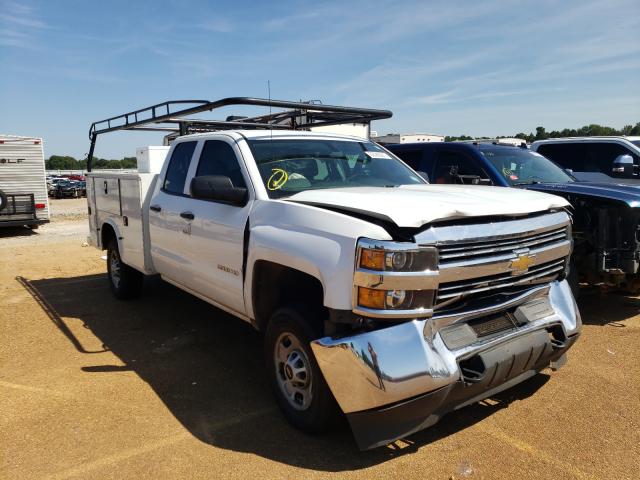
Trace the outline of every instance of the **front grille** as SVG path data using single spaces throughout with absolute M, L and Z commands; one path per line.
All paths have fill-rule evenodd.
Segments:
M 531 267 L 527 272 L 519 275 L 513 275 L 509 272 L 482 278 L 462 281 L 449 282 L 440 284 L 436 298 L 436 304 L 450 299 L 477 293 L 512 287 L 518 287 L 523 285 L 548 282 L 556 278 L 565 268 L 565 258 Z
M 535 232 L 515 238 L 484 240 L 479 241 L 459 242 L 439 245 L 439 262 L 441 266 L 459 262 L 469 262 L 483 259 L 506 253 L 511 253 L 515 250 L 529 248 L 540 248 L 561 241 L 568 239 L 569 235 L 567 227 L 563 226 L 559 228 L 541 233 Z

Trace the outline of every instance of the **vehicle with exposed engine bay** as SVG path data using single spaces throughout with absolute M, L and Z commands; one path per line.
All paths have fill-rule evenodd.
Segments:
M 572 283 L 575 295 L 578 291 L 578 282 L 602 284 L 636 293 L 640 292 L 640 188 L 630 185 L 578 181 L 574 176 L 540 154 L 527 148 L 504 145 L 496 141 L 448 142 L 387 145 L 389 149 L 416 170 L 425 172 L 434 182 L 440 184 L 489 185 L 524 188 L 558 195 L 568 200 L 573 205 L 573 237 L 574 243 Z
M 565 277 L 572 247 L 569 203 L 560 197 L 534 191 L 453 185 L 431 185 L 394 155 L 368 139 L 315 131 L 314 128 L 350 123 L 366 124 L 392 115 L 389 111 L 240 97 L 214 101 L 172 101 L 98 122 L 91 125 L 87 183 L 91 244 L 107 251 L 108 282 L 115 296 L 123 300 L 140 294 L 145 275 L 160 275 L 164 280 L 242 319 L 264 333 L 264 357 L 277 402 L 291 424 L 309 433 L 325 430 L 344 412 L 361 449 L 383 445 L 436 423 L 446 413 L 481 400 L 528 379 L 544 368 L 560 368 L 581 330 L 580 315 Z M 165 160 L 135 174 L 90 172 L 97 137 L 113 130 L 176 130 Z M 251 117 L 231 117 L 226 120 L 191 119 L 189 115 L 237 105 L 278 108 L 277 112 Z

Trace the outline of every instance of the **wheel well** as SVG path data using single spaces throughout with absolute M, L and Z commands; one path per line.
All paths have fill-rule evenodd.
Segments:
M 324 294 L 323 287 L 320 281 L 311 275 L 289 267 L 267 261 L 257 261 L 254 267 L 252 287 L 255 322 L 258 329 L 264 330 L 270 317 L 278 308 L 291 303 L 303 303 L 313 308 L 324 309 L 323 302 Z
M 101 244 L 104 251 L 108 246 L 111 241 L 116 238 L 115 231 L 111 225 L 107 223 L 104 223 L 101 228 Z

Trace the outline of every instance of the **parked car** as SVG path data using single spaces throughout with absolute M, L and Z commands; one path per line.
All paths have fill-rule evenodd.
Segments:
M 573 217 L 574 263 L 576 276 L 572 276 L 574 293 L 578 292 L 578 281 L 595 284 L 603 283 L 635 292 L 640 290 L 640 189 L 634 186 L 605 183 L 578 182 L 572 175 L 538 153 L 525 148 L 491 143 L 445 142 L 441 143 L 422 143 L 390 145 L 386 147 L 415 169 L 426 173 L 435 183 L 450 184 L 476 184 L 523 188 L 550 193 L 564 197 L 572 204 L 575 210 Z
M 82 196 L 82 188 L 78 182 L 66 180 L 63 180 L 56 183 L 54 190 L 54 197 L 59 199 L 62 198 L 78 198 Z M 86 191 L 86 185 L 85 188 Z
M 175 138 L 159 173 L 88 173 L 90 243 L 107 251 L 108 282 L 116 298 L 125 299 L 139 295 L 145 274 L 157 274 L 172 284 L 248 322 L 265 334 L 265 365 L 279 405 L 292 425 L 313 433 L 327 428 L 340 410 L 346 414 L 360 448 L 373 448 L 432 425 L 448 412 L 520 383 L 547 366 L 560 367 L 581 329 L 580 316 L 565 277 L 571 248 L 569 202 L 557 196 L 526 190 L 427 184 L 420 176 L 380 146 L 362 138 L 298 130 L 347 118 L 348 123 L 388 117 L 391 112 L 314 104 L 311 112 L 308 104 L 261 99 L 232 98 L 171 112 L 171 119 L 238 103 L 292 109 L 241 121 L 246 130 L 227 122 L 197 121 L 197 135 L 182 135 Z M 142 121 L 126 124 L 127 128 L 162 123 L 160 112 L 174 110 L 171 102 L 137 111 Z M 89 160 L 97 138 L 133 114 L 92 124 Z M 184 118 L 180 133 L 189 133 L 189 121 Z
M 537 141 L 530 146 L 532 150 L 539 153 L 552 160 L 564 168 L 571 170 L 573 175 L 580 180 L 587 181 L 630 184 L 640 186 L 640 137 L 577 137 L 575 138 L 559 138 Z
M 80 180 L 82 181 L 77 181 L 76 184 L 77 189 L 79 190 L 80 196 L 86 196 L 86 181 L 84 180 Z

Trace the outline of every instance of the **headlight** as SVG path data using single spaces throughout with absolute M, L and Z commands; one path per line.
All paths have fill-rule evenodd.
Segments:
M 372 242 L 363 240 L 359 243 L 358 252 L 358 267 L 370 270 L 381 271 L 410 272 L 418 272 L 428 270 L 434 270 L 437 266 L 437 250 L 433 247 L 419 247 L 413 244 L 404 245 L 399 243 L 395 244 L 392 242 Z
M 370 310 L 380 311 L 381 316 L 385 312 L 401 311 L 408 315 L 413 312 L 417 315 L 422 315 L 432 308 L 436 287 L 438 256 L 436 248 L 407 243 L 361 239 L 358 243 L 356 260 L 355 293 L 356 310 L 360 307 Z M 369 310 L 366 314 L 374 314 Z

